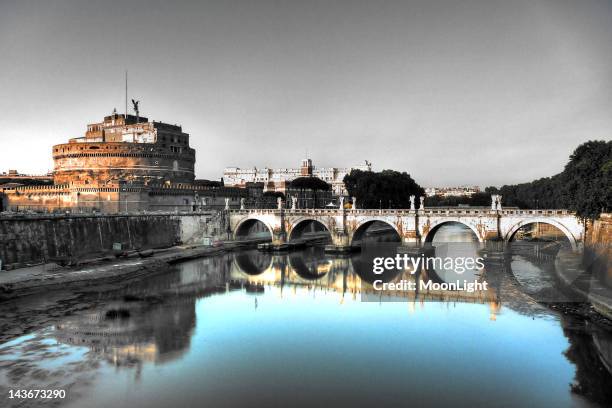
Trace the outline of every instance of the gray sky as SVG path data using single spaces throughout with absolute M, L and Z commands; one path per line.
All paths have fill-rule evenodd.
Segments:
M 51 169 L 51 146 L 84 133 L 86 124 L 99 121 L 114 108 L 124 111 L 124 69 L 130 72 L 130 97 L 141 99 L 141 114 L 152 119 L 181 124 L 197 150 L 197 176 L 217 179 L 225 166 L 296 167 L 307 152 L 317 166 L 347 166 L 371 160 L 377 170 L 388 168 L 408 171 L 421 185 L 492 185 L 526 181 L 560 172 L 573 148 L 590 139 L 611 139 L 612 129 L 612 1 L 475 0 L 471 1 L 259 1 L 54 1 L 0 0 L 0 171 L 12 168 L 35 174 Z

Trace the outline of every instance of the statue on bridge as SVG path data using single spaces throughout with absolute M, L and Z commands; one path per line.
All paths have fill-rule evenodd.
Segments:
M 502 209 L 501 201 L 502 197 L 501 195 L 494 195 L 496 194 L 490 196 L 492 201 L 491 206 L 491 210 L 494 211 L 501 211 Z
M 410 209 L 411 211 L 415 211 L 415 195 L 410 195 L 409 200 L 410 198 Z
M 419 208 L 422 212 L 425 208 L 425 203 L 424 205 L 425 197 L 423 196 L 421 196 L 419 197 L 420 201 L 420 206 Z
M 339 199 L 339 209 L 342 210 L 344 209 L 344 198 L 342 195 Z
M 278 210 L 282 210 L 282 199 L 281 197 L 277 197 L 277 208 Z
M 242 198 L 240 200 L 240 209 L 243 210 L 245 209 L 245 200 L 246 199 Z
M 356 197 L 352 197 L 352 209 L 355 210 L 357 209 L 357 201 Z
M 230 209 L 229 204 L 229 200 L 230 200 L 229 198 L 225 198 L 225 210 L 229 210 Z
M 296 210 L 297 208 L 297 197 L 295 196 L 291 196 L 292 204 L 292 210 Z

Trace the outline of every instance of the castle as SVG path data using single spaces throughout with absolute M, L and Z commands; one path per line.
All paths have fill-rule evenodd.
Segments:
M 0 186 L 0 191 L 4 193 L 2 209 L 10 211 L 61 212 L 65 211 L 114 213 L 140 211 L 192 211 L 202 209 L 223 208 L 227 197 L 230 207 L 239 207 L 241 198 L 247 197 L 247 189 L 223 187 L 218 183 L 195 179 L 194 167 L 196 158 L 195 150 L 189 146 L 189 135 L 179 126 L 149 120 L 145 117 L 119 114 L 115 111 L 101 122 L 88 125 L 84 136 L 70 139 L 68 143 L 53 146 L 52 151 L 54 166 L 52 185 L 23 185 L 11 183 Z

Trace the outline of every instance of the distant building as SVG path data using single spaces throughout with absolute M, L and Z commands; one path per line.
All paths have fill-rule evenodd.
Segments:
M 299 177 L 308 176 L 316 177 L 330 184 L 334 196 L 347 196 L 348 194 L 343 181 L 345 175 L 349 174 L 353 170 L 372 171 L 372 165 L 367 160 L 364 165 L 360 165 L 347 168 L 325 167 L 318 168 L 313 166 L 312 159 L 303 159 L 300 168 L 278 168 L 274 169 L 265 167 L 260 169 L 255 167 L 249 168 L 228 167 L 224 169 L 223 180 L 226 186 L 246 187 L 246 183 L 253 182 L 259 182 L 264 183 L 264 191 L 276 191 L 284 193 L 289 182 Z
M 42 175 L 29 175 L 20 173 L 16 170 L 12 169 L 5 172 L 0 173 L 0 185 L 11 183 L 17 183 L 23 185 L 48 185 L 53 184 L 53 173 Z
M 460 187 L 429 187 L 425 189 L 426 196 L 439 196 L 443 197 L 456 196 L 465 196 L 469 197 L 481 191 L 478 186 L 462 186 Z
M 0 173 L 0 212 L 5 211 L 8 207 L 8 196 L 3 192 L 14 190 L 19 187 L 37 185 L 53 185 L 53 177 L 52 173 L 44 175 L 28 175 L 19 173 L 17 170 L 12 169 L 7 172 Z
M 195 151 L 189 145 L 189 135 L 183 132 L 180 126 L 151 121 L 143 117 L 119 114 L 115 111 L 101 122 L 88 125 L 84 136 L 70 139 L 68 143 L 53 146 L 54 173 L 52 185 L 18 185 L 20 180 L 13 180 L 0 189 L 3 210 L 44 212 L 63 211 L 115 213 L 119 212 L 169 210 L 187 211 L 225 207 L 226 198 L 231 208 L 240 207 L 240 199 L 248 197 L 248 191 L 240 188 L 224 187 L 217 182 L 195 180 L 194 167 L 196 158 Z

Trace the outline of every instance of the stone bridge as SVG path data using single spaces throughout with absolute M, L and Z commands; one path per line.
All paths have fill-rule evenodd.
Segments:
M 360 240 L 367 227 L 378 221 L 393 227 L 404 244 L 420 244 L 431 241 L 439 227 L 450 222 L 462 223 L 471 229 L 481 243 L 493 239 L 509 242 L 522 226 L 533 223 L 542 223 L 549 224 L 559 229 L 568 239 L 573 249 L 580 249 L 585 233 L 583 222 L 568 210 L 557 209 L 522 210 L 518 209 L 490 209 L 486 207 L 455 208 L 430 208 L 413 210 L 395 209 L 374 210 L 370 209 L 247 209 L 229 211 L 229 226 L 233 235 L 237 237 L 246 235 L 251 227 L 260 222 L 271 234 L 273 243 L 280 244 L 291 241 L 299 235 L 297 231 L 303 230 L 305 225 L 315 223 L 324 227 L 331 235 L 333 245 L 340 248 L 349 247 L 355 241 Z

